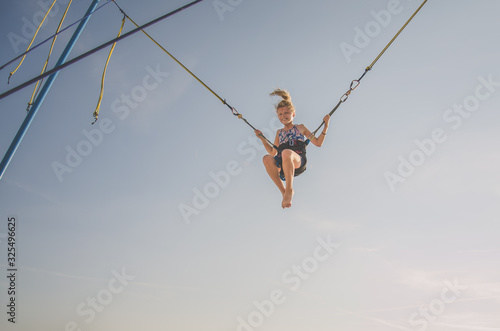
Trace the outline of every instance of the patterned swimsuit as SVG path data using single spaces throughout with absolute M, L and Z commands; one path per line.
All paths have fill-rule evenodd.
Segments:
M 280 145 L 287 142 L 291 140 L 298 140 L 303 142 L 306 140 L 304 135 L 300 133 L 300 132 L 296 125 L 294 125 L 292 129 L 288 130 L 281 129 L 279 132 L 279 145 Z

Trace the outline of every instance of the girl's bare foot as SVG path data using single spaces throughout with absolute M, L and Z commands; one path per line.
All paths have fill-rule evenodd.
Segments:
M 283 195 L 282 208 L 290 208 L 292 204 L 292 200 L 294 193 L 293 189 L 286 189 Z

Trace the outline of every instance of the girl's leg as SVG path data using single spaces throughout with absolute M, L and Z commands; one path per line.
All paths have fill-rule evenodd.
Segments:
M 300 167 L 301 163 L 301 159 L 299 155 L 295 152 L 286 148 L 282 153 L 282 164 L 284 175 L 285 175 L 286 185 L 285 191 L 283 195 L 282 207 L 287 208 L 291 207 L 291 204 L 294 192 L 293 189 L 293 184 L 294 172 L 296 168 Z
M 277 167 L 276 162 L 273 156 L 269 155 L 265 155 L 263 159 L 263 162 L 265 166 L 267 172 L 280 191 L 282 195 L 283 195 L 285 191 L 285 187 L 279 175 L 280 169 Z

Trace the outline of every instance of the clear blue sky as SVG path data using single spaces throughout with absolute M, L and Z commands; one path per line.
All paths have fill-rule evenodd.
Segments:
M 264 151 L 249 128 L 147 38 L 139 33 L 118 43 L 109 64 L 99 122 L 91 125 L 108 50 L 103 50 L 61 71 L 0 183 L 0 329 L 5 330 L 88 330 L 265 331 L 500 330 L 500 243 L 500 187 L 499 120 L 500 88 L 499 1 L 490 0 L 464 1 L 429 1 L 334 116 L 323 148 L 308 147 L 308 170 L 295 180 L 293 208 L 282 211 L 280 194 L 268 177 L 261 161 Z M 289 90 L 297 111 L 295 122 L 314 130 L 355 78 L 356 80 L 422 2 L 406 0 L 311 1 L 207 0 L 148 29 L 154 37 L 257 127 L 273 137 L 278 124 L 272 107 L 277 100 L 267 95 L 277 86 Z M 0 61 L 2 65 L 26 49 L 33 23 L 44 11 L 44 1 L 4 1 L 0 6 Z M 108 41 L 118 33 L 122 15 L 111 2 L 93 15 L 69 58 Z M 0 100 L 0 153 L 4 154 L 22 122 L 33 86 Z M 7 219 L 17 217 L 16 326 L 8 322 Z M 140 25 L 183 5 L 188 1 L 122 0 L 118 3 Z M 30 54 L 7 86 L 7 78 L 15 63 L 0 71 L 2 93 L 39 73 L 49 48 L 46 44 Z M 67 1 L 58 1 L 57 11 L 41 29 L 35 43 L 53 34 Z M 69 12 L 65 25 L 82 17 L 91 1 L 75 1 Z M 60 35 L 49 67 L 53 66 L 73 30 Z M 125 32 L 134 27 L 127 21 Z

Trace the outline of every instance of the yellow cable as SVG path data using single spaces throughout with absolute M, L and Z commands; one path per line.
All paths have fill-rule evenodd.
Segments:
M 428 0 L 424 0 L 424 1 L 411 17 L 409 19 L 402 27 L 382 51 L 370 65 L 365 69 L 369 70 L 373 69 L 372 68 L 379 59 L 391 45 L 399 35 L 412 20 L 426 3 L 427 1 Z
M 112 46 L 109 53 L 104 69 L 101 81 L 101 86 L 100 93 L 96 109 L 93 115 L 95 119 L 93 123 L 91 124 L 94 124 L 97 120 L 99 115 L 99 111 L 101 103 L 103 96 L 104 82 L 107 69 L 111 56 L 116 45 L 116 41 Z M 118 37 L 120 37 L 125 23 L 125 15 L 122 20 L 121 27 L 117 36 Z
M 49 13 L 56 2 L 58 0 L 54 0 L 52 4 L 45 15 L 43 19 L 36 30 L 34 35 L 29 45 L 28 46 L 27 51 L 30 49 L 40 29 Z M 8 81 L 9 80 L 10 82 L 10 77 L 17 71 L 23 62 L 26 56 L 26 54 L 25 54 L 18 65 L 14 70 L 14 71 L 10 73 Z
M 402 27 L 392 39 L 385 47 L 375 59 L 365 70 L 365 71 L 361 77 L 357 79 L 352 81 L 349 90 L 343 95 L 338 103 L 329 114 L 330 116 L 337 110 L 339 106 L 347 100 L 352 91 L 358 87 L 362 78 L 363 78 L 368 71 L 370 71 L 375 64 L 380 58 L 396 39 L 405 28 L 412 20 L 426 3 L 429 0 L 424 0 L 420 6 L 409 19 Z M 309 135 L 308 140 L 315 136 L 316 132 L 326 123 L 323 121 L 318 128 Z
M 223 99 L 208 86 L 202 81 L 192 72 L 186 67 L 176 58 L 144 30 L 140 30 L 150 39 L 168 55 L 175 61 L 193 77 L 200 83 L 215 96 L 223 103 L 225 104 L 225 100 Z M 126 18 L 130 20 L 136 27 L 139 27 L 129 16 L 125 14 Z
M 72 4 L 72 0 L 70 0 L 63 15 L 59 24 L 57 28 L 56 33 L 52 41 L 48 55 L 44 65 L 42 69 L 41 74 L 45 72 L 49 62 L 57 36 L 64 21 L 71 4 Z M 28 111 L 40 89 L 41 85 L 41 81 L 37 81 L 37 82 L 34 89 L 29 103 L 28 104 Z

